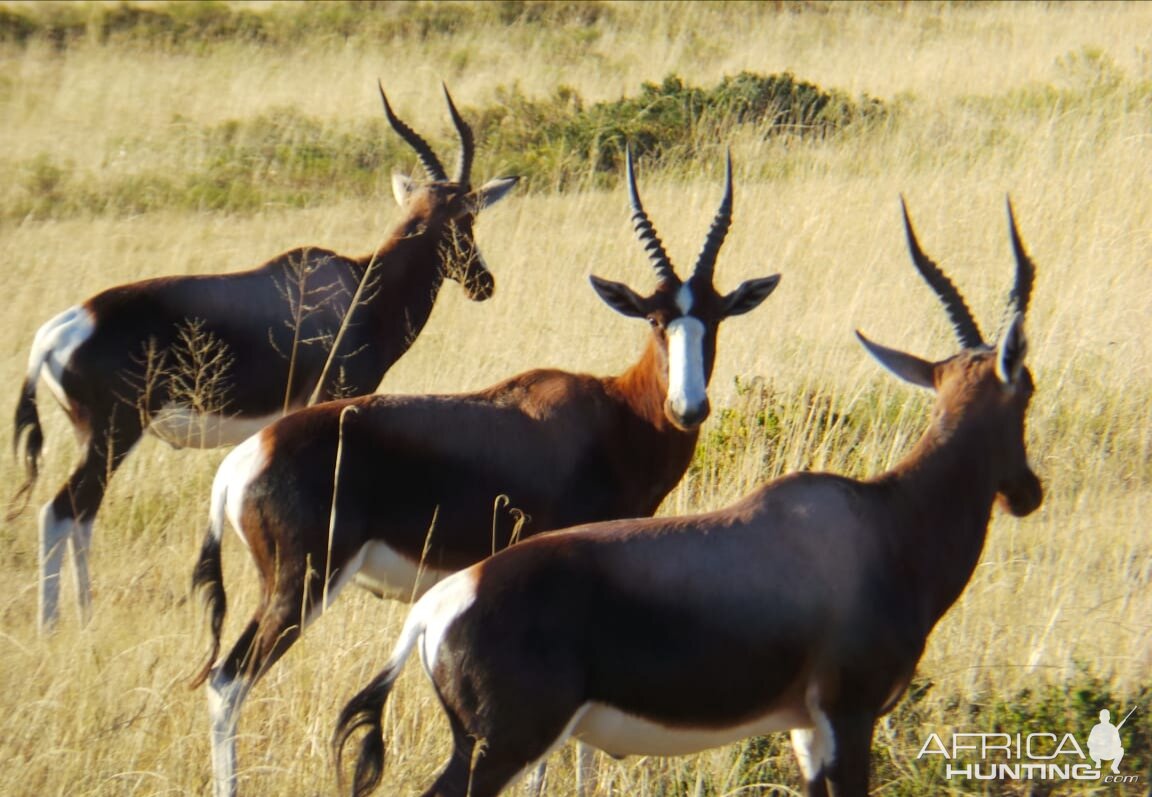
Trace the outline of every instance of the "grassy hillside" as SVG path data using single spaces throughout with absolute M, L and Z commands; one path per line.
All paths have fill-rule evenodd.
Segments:
M 672 514 L 720 507 L 770 476 L 803 468 L 873 475 L 897 461 L 925 427 L 928 397 L 882 373 L 853 340 L 852 329 L 930 358 L 954 351 L 946 317 L 907 261 L 897 198 L 905 195 L 925 249 L 952 274 L 988 333 L 1000 322 L 1013 268 L 1003 202 L 1009 192 L 1039 274 L 1028 327 L 1037 392 L 1028 422 L 1030 457 L 1047 490 L 1044 507 L 1026 520 L 996 515 L 972 585 L 931 637 L 912 696 L 881 726 L 876 739 L 876 782 L 884 795 L 1027 794 L 1024 785 L 943 782 L 941 765 L 915 760 L 929 732 L 1049 730 L 1085 738 L 1099 708 L 1133 715 L 1124 772 L 1145 776 L 1140 785 L 1078 787 L 1083 793 L 1144 794 L 1148 788 L 1152 658 L 1152 284 L 1152 127 L 1152 8 L 1144 4 L 511 3 L 3 5 L 0 9 L 0 241 L 8 274 L 0 373 L 14 404 L 33 332 L 46 318 L 104 287 L 146 276 L 245 269 L 302 243 L 358 254 L 375 246 L 395 220 L 388 175 L 417 168 L 383 123 L 374 82 L 381 78 L 396 111 L 453 159 L 455 146 L 438 84 L 444 80 L 481 135 L 475 176 L 524 172 L 525 183 L 479 221 L 478 236 L 498 286 L 488 304 L 469 304 L 454 284 L 445 289 L 426 331 L 381 386 L 391 392 L 461 391 L 541 364 L 606 374 L 624 369 L 641 350 L 645 325 L 612 314 L 586 286 L 590 272 L 647 288 L 651 272 L 631 232 L 617 159 L 621 137 L 648 135 L 639 177 L 646 205 L 675 263 L 690 266 L 720 197 L 725 148 L 736 162 L 735 221 L 716 268 L 719 287 L 779 271 L 784 281 L 761 309 L 724 326 L 712 388 L 714 408 L 693 470 L 660 511 Z M 9 574 L 0 605 L 0 794 L 202 795 L 210 774 L 204 696 L 183 686 L 207 647 L 206 625 L 187 596 L 218 452 L 174 451 L 149 439 L 130 458 L 110 489 L 94 539 L 95 621 L 82 630 L 69 615 L 53 638 L 37 639 L 35 509 L 0 528 L 0 560 Z M 338 709 L 384 660 L 405 608 L 349 592 L 252 694 L 241 721 L 242 787 L 250 794 L 335 794 L 327 743 Z M 601 761 L 602 778 L 622 795 L 788 794 L 800 781 L 782 735 L 689 758 Z M 388 707 L 386 794 L 420 794 L 448 751 L 448 730 L 416 666 Z M 717 99 L 740 75 L 785 76 L 849 109 L 823 130 L 803 119 L 778 129 L 764 111 L 749 120 Z M 47 463 L 33 505 L 46 501 L 78 456 L 67 424 L 42 388 Z M 229 537 L 224 552 L 233 639 L 256 597 L 243 546 Z M 571 794 L 567 759 L 553 766 L 554 794 Z M 0 482 L 15 486 L 22 476 L 11 459 L 0 460 Z

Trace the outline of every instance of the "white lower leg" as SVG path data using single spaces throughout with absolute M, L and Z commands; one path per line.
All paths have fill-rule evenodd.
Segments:
M 55 626 L 58 617 L 60 585 L 60 576 L 65 548 L 73 527 L 73 521 L 69 518 L 61 520 L 57 518 L 50 501 L 42 509 L 39 516 L 40 548 L 39 553 L 40 569 L 38 625 L 41 633 L 51 631 Z
M 810 709 L 815 727 L 794 729 L 790 733 L 794 753 L 807 784 L 812 784 L 826 776 L 835 754 L 835 744 L 831 726 L 826 716 L 818 710 Z
M 93 523 L 90 519 L 75 521 L 71 538 L 74 568 L 75 572 L 75 581 L 80 623 L 85 626 L 91 618 L 91 588 L 89 572 L 89 554 L 92 535 Z
M 247 691 L 247 683 L 241 678 L 231 681 L 224 681 L 217 671 L 210 679 L 207 687 L 211 732 L 213 783 L 213 797 L 234 797 L 237 791 L 236 772 L 236 753 L 235 740 L 240 706 Z

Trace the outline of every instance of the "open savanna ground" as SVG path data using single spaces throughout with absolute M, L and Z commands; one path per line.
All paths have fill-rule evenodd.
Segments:
M 874 781 L 879 794 L 1145 794 L 1152 754 L 1152 192 L 1152 4 L 900 4 L 589 3 L 183 6 L 179 36 L 150 17 L 111 27 L 112 5 L 41 6 L 13 3 L 0 14 L 0 250 L 6 254 L 0 377 L 14 406 L 34 330 L 50 316 L 105 287 L 145 277 L 246 269 L 296 245 L 315 244 L 356 255 L 373 249 L 396 218 L 388 175 L 416 164 L 383 125 L 374 81 L 381 77 L 396 111 L 452 158 L 454 142 L 438 88 L 445 81 L 469 118 L 496 118 L 479 142 L 476 178 L 524 170 L 526 181 L 480 219 L 477 236 L 498 284 L 492 300 L 473 305 L 449 282 L 424 333 L 380 386 L 387 392 L 450 392 L 480 387 L 532 366 L 615 373 L 639 355 L 647 327 L 609 311 L 587 285 L 591 273 L 647 289 L 652 273 L 631 229 L 618 158 L 603 164 L 581 148 L 516 150 L 517 112 L 557 113 L 640 95 L 642 83 L 675 74 L 688 86 L 711 87 L 738 73 L 790 73 L 855 103 L 877 100 L 884 111 L 813 135 L 720 117 L 700 124 L 677 147 L 650 147 L 638 170 L 644 202 L 675 263 L 691 266 L 720 197 L 725 147 L 735 162 L 735 219 L 716 270 L 720 288 L 779 271 L 782 285 L 757 312 L 728 321 L 721 333 L 710 418 L 691 472 L 660 510 L 663 514 L 719 508 L 767 478 L 803 468 L 872 475 L 896 463 L 925 428 L 930 397 L 886 375 L 855 342 L 852 329 L 929 358 L 954 353 L 947 317 L 908 261 L 898 203 L 903 193 L 925 249 L 954 277 L 989 336 L 1001 323 L 1013 267 L 1004 203 L 1009 192 L 1039 275 L 1028 320 L 1029 362 L 1038 385 L 1027 428 L 1031 459 L 1047 490 L 1043 508 L 1024 520 L 996 514 L 970 587 L 932 635 L 911 695 L 877 731 Z M 114 479 L 96 528 L 93 559 L 96 617 L 82 629 L 68 610 L 56 635 L 36 637 L 36 510 L 67 475 L 78 452 L 62 414 L 41 387 L 47 460 L 30 509 L 0 528 L 0 564 L 8 575 L 0 609 L 0 793 L 15 795 L 193 795 L 211 787 L 205 695 L 185 686 L 208 649 L 207 625 L 188 593 L 214 470 L 225 452 L 176 451 L 146 439 Z M 248 794 L 335 794 L 328 744 L 338 710 L 385 660 L 406 608 L 349 591 L 254 691 L 240 723 L 241 790 Z M 1119 716 L 1140 704 L 1125 730 L 1127 785 L 945 781 L 940 757 L 916 758 L 930 732 L 1072 732 L 1082 744 L 1101 707 Z M 618 795 L 793 794 L 800 779 L 782 735 L 683 759 L 601 760 L 603 782 Z M 415 665 L 387 707 L 385 795 L 416 795 L 431 782 L 448 752 L 449 729 Z M 224 542 L 229 641 L 256 602 L 254 573 L 237 539 Z M 298 159 L 303 151 L 340 163 L 377 159 L 346 182 Z M 572 794 L 569 755 L 550 770 L 550 794 Z M 0 461 L 0 482 L 14 491 L 24 474 L 9 457 Z M 607 153 L 635 120 L 627 120 L 589 145 Z

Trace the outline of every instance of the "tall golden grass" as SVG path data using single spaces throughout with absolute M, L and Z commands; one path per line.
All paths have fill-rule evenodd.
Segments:
M 876 473 L 897 461 L 924 427 L 928 399 L 882 373 L 853 340 L 852 328 L 925 356 L 946 357 L 954 347 L 943 312 L 908 264 L 897 197 L 905 195 L 925 248 L 953 275 L 989 334 L 999 321 L 1013 269 L 1003 202 L 1009 191 L 1039 273 L 1028 329 L 1038 392 L 1030 415 L 1029 450 L 1048 491 L 1043 509 L 1025 520 L 996 517 L 970 587 L 933 635 L 919 671 L 935 684 L 928 700 L 932 724 L 955 723 L 949 701 L 990 702 L 1025 688 L 1071 681 L 1086 668 L 1124 693 L 1147 685 L 1152 671 L 1152 411 L 1152 159 L 1151 5 L 851 4 L 798 9 L 726 4 L 613 4 L 622 19 L 575 49 L 545 29 L 477 30 L 427 42 L 304 42 L 293 52 L 225 44 L 196 55 L 87 44 L 59 54 L 42 45 L 0 47 L 0 158 L 12 164 L 44 152 L 92 171 L 140 167 L 116 142 L 165 134 L 175 115 L 201 126 L 289 105 L 337 119 L 378 115 L 373 80 L 383 77 L 396 110 L 439 142 L 450 141 L 436 83 L 443 78 L 467 104 L 482 105 L 500 83 L 542 95 L 564 82 L 591 98 L 615 98 L 671 71 L 701 85 L 741 70 L 791 71 L 805 80 L 898 103 L 900 115 L 884 128 L 813 143 L 734 136 L 736 218 L 716 271 L 721 287 L 779 270 L 783 285 L 757 313 L 727 322 L 712 385 L 717 408 L 740 406 L 734 380 L 758 377 L 779 397 L 817 396 L 843 414 L 891 403 L 900 409 L 867 428 L 851 451 L 834 449 L 818 429 L 797 421 L 769 451 L 739 452 L 721 480 L 691 479 L 669 497 L 661 512 L 691 512 L 723 505 L 765 478 L 802 467 Z M 146 440 L 113 481 L 94 542 L 95 619 L 84 629 L 69 617 L 49 639 L 35 636 L 36 543 L 33 511 L 3 527 L 0 551 L 7 587 L 0 599 L 0 793 L 16 795 L 184 795 L 210 788 L 205 698 L 183 685 L 206 649 L 206 625 L 187 597 L 212 475 L 224 452 L 179 452 Z M 585 282 L 590 272 L 646 287 L 651 274 L 628 226 L 625 196 L 619 191 L 553 195 L 520 193 L 483 216 L 477 234 L 498 282 L 488 304 L 469 304 L 454 285 L 444 291 L 425 332 L 381 386 L 392 392 L 454 391 L 480 387 L 524 368 L 547 365 L 601 373 L 622 370 L 640 350 L 645 330 L 601 306 Z M 305 242 L 357 253 L 376 245 L 395 216 L 382 174 L 379 205 L 344 203 L 246 216 L 176 213 L 0 224 L 7 274 L 0 371 L 14 403 L 32 333 L 49 316 L 106 286 L 147 276 L 236 270 Z M 338 708 L 385 658 L 405 607 L 348 593 L 253 693 L 241 722 L 241 786 L 247 794 L 329 794 L 336 790 L 326 746 Z M 388 709 L 385 794 L 415 794 L 430 783 L 447 752 L 448 730 L 421 676 L 407 676 Z M 720 195 L 722 164 L 718 156 L 688 165 L 686 180 L 641 173 L 644 200 L 675 262 L 690 266 Z M 681 794 L 708 780 L 719 793 L 737 794 L 738 749 L 682 759 L 602 762 L 602 775 L 618 794 Z M 46 501 L 78 456 L 66 423 L 41 390 L 48 459 L 34 502 Z M 225 543 L 230 639 L 255 602 L 253 575 L 240 544 Z M 916 749 L 890 748 L 902 778 L 884 785 L 890 793 L 917 794 Z M 550 793 L 569 794 L 567 763 L 556 764 Z M 784 755 L 774 782 L 795 788 L 799 777 Z M 15 486 L 22 475 L 4 460 L 0 481 Z M 780 166 L 774 179 L 754 178 L 766 161 Z M 478 177 L 500 169 L 480 153 Z M 1067 92 L 1058 104 L 1044 88 Z

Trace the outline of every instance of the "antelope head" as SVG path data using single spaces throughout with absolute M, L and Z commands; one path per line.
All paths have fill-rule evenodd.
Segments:
M 441 162 L 426 141 L 395 115 L 380 83 L 380 92 L 386 116 L 393 129 L 414 149 L 430 181 L 422 185 L 404 175 L 394 174 L 392 179 L 393 193 L 400 206 L 410 211 L 422 228 L 445 227 L 440 248 L 443 275 L 460 283 L 471 300 L 480 301 L 490 298 L 494 291 L 494 279 L 477 246 L 473 231 L 476 217 L 483 208 L 502 199 L 518 181 L 519 177 L 495 178 L 476 189 L 472 188 L 470 175 L 474 152 L 474 140 L 472 130 L 459 114 L 447 89 L 443 87 L 448 109 L 460 139 L 461 149 L 455 176 L 449 178 Z
M 591 276 L 592 287 L 609 306 L 626 316 L 647 319 L 660 356 L 666 388 L 664 415 L 674 426 L 684 431 L 694 430 L 709 416 L 710 408 L 706 389 L 713 369 L 719 324 L 726 318 L 748 312 L 757 307 L 778 286 L 779 275 L 745 281 L 729 294 L 721 295 L 713 286 L 713 273 L 718 253 L 731 223 L 732 205 L 731 155 L 727 157 L 724 195 L 691 276 L 685 282 L 677 275 L 660 239 L 643 208 L 637 191 L 630 148 L 626 154 L 627 180 L 634 228 L 650 259 L 658 280 L 654 293 L 644 297 L 625 284 Z
M 940 268 L 921 249 L 902 198 L 906 234 L 914 265 L 944 304 L 961 347 L 960 353 L 936 363 L 876 344 L 857 331 L 857 338 L 884 367 L 904 380 L 936 391 L 937 399 L 933 415 L 938 433 L 945 436 L 970 435 L 975 445 L 990 445 L 982 466 L 990 469 L 1000 505 L 1014 516 L 1028 515 L 1040 506 L 1043 493 L 1040 481 L 1029 466 L 1025 442 L 1025 415 L 1035 385 L 1024 362 L 1027 346 L 1023 325 L 1036 270 L 1021 241 L 1010 200 L 1008 204 L 1010 235 L 1016 262 L 1015 282 L 1009 297 L 1011 321 L 998 344 L 986 344 L 961 294 Z

